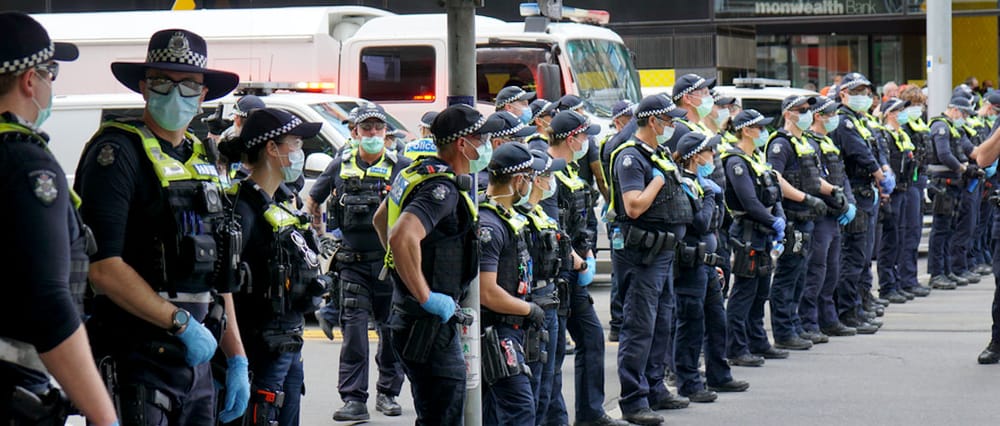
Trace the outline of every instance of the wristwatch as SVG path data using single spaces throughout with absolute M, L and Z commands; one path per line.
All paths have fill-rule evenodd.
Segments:
M 172 313 L 172 324 L 171 328 L 166 331 L 172 335 L 176 335 L 182 331 L 187 325 L 190 319 L 190 313 L 184 309 L 178 308 Z

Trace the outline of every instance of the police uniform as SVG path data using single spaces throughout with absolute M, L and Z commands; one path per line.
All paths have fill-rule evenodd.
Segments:
M 664 373 L 672 359 L 672 324 L 674 320 L 673 270 L 677 245 L 685 236 L 686 225 L 693 220 L 692 200 L 683 189 L 679 170 L 662 147 L 652 147 L 647 142 L 633 138 L 619 146 L 611 153 L 612 173 L 612 204 L 608 211 L 614 211 L 614 226 L 620 230 L 623 240 L 620 248 L 613 251 L 612 259 L 619 281 L 624 315 L 620 335 L 618 373 L 622 391 L 619 403 L 626 420 L 652 425 L 662 421 L 662 417 L 649 411 L 666 408 L 683 408 L 688 400 L 676 398 L 664 385 Z M 663 185 L 648 209 L 634 218 L 627 215 L 622 194 L 633 191 L 643 191 L 658 174 L 662 175 Z M 637 121 L 667 115 L 676 118 L 686 113 L 664 97 L 658 95 L 644 98 L 637 107 L 635 114 Z
M 734 254 L 732 273 L 735 277 L 727 305 L 727 317 L 728 333 L 727 353 L 729 361 L 738 365 L 760 365 L 762 361 L 757 354 L 773 358 L 786 357 L 788 353 L 772 348 L 763 325 L 764 304 L 768 296 L 773 263 L 770 253 L 776 241 L 781 239 L 776 224 L 784 225 L 784 214 L 776 175 L 758 156 L 744 151 L 737 145 L 721 153 L 726 173 L 725 201 L 734 221 L 728 232 Z M 766 126 L 771 120 L 762 116 L 756 110 L 745 110 L 734 118 L 734 129 L 738 131 L 749 125 Z
M 469 196 L 470 184 L 458 177 L 447 163 L 435 156 L 418 160 L 399 172 L 385 201 L 390 230 L 402 213 L 409 213 L 419 219 L 427 234 L 421 242 L 421 271 L 432 291 L 458 301 L 466 291 L 479 266 L 476 207 Z M 394 285 L 392 310 L 389 321 L 392 347 L 400 358 L 411 387 L 418 421 L 454 425 L 461 423 L 465 396 L 466 369 L 457 326 L 453 322 L 442 324 L 442 319 L 425 310 L 410 292 L 396 270 L 391 247 L 385 262 L 392 272 Z M 432 126 L 438 146 L 453 143 L 461 137 L 475 133 L 484 134 L 496 130 L 485 126 L 486 120 L 468 106 L 454 105 L 439 114 Z
M 970 175 L 965 177 L 961 194 L 961 202 L 958 209 L 955 227 L 955 232 L 952 236 L 950 254 L 951 271 L 961 278 L 972 284 L 980 282 L 979 274 L 972 272 L 974 265 L 971 261 L 976 227 L 979 220 L 979 212 L 982 199 L 981 192 L 986 174 L 980 169 L 975 176 Z M 987 135 L 982 134 L 983 129 L 978 117 L 970 116 L 960 130 L 964 135 L 968 143 L 963 143 L 962 149 L 965 156 L 969 157 L 973 149 L 983 141 Z M 970 161 L 971 165 L 975 166 L 975 161 Z
M 619 342 L 619 336 L 623 314 L 622 301 L 620 297 L 620 286 L 613 269 L 611 279 L 610 306 L 609 341 Z M 615 139 L 626 127 L 633 126 L 632 134 L 635 126 L 634 119 L 630 119 L 628 123 L 620 130 L 608 133 L 599 143 L 599 156 L 606 180 L 610 186 L 611 171 L 610 154 L 623 142 Z M 635 107 L 630 101 L 624 100 L 617 102 L 613 108 L 611 120 L 625 116 L 632 117 Z M 602 220 L 606 223 L 607 235 L 612 235 L 613 225 L 607 218 L 607 208 L 610 203 L 609 199 L 605 200 Z
M 192 322 L 204 323 L 218 341 L 222 331 L 220 302 L 213 298 L 213 292 L 232 292 L 235 286 L 230 265 L 216 272 L 217 261 L 232 253 L 232 219 L 225 214 L 216 165 L 208 161 L 202 142 L 188 132 L 177 146 L 158 137 L 141 122 L 113 122 L 105 122 L 84 149 L 75 184 L 81 197 L 89 201 L 80 208 L 83 218 L 93 229 L 99 247 L 91 262 L 119 257 L 161 296 L 191 314 L 185 334 L 195 327 Z M 181 338 L 127 312 L 106 296 L 98 293 L 88 327 L 95 353 L 115 364 L 120 413 L 123 422 L 145 424 L 166 415 L 179 422 L 210 424 L 216 420 L 215 390 L 209 364 L 188 357 L 190 350 Z M 204 99 L 218 99 L 236 87 L 238 75 L 205 69 L 205 42 L 197 35 L 181 30 L 163 30 L 151 36 L 147 63 L 112 63 L 112 70 L 119 81 L 136 92 L 147 67 L 203 73 L 208 91 Z
M 988 167 L 984 169 L 985 175 L 981 180 L 974 194 L 974 203 L 978 206 L 977 219 L 972 235 L 966 268 L 971 272 L 981 275 L 989 275 L 988 265 L 992 262 L 990 251 L 990 231 L 995 204 L 989 202 L 988 198 L 996 187 L 995 167 Z M 977 146 L 987 139 L 991 134 L 992 120 L 995 120 L 995 116 L 988 115 L 974 117 L 976 137 L 973 142 Z
M 915 147 L 907 134 L 900 128 L 891 128 L 887 127 L 882 131 L 887 141 L 889 165 L 897 174 L 897 185 L 890 196 L 889 202 L 882 207 L 880 216 L 881 236 L 878 253 L 879 294 L 892 303 L 905 303 L 908 298 L 902 285 L 903 270 L 911 265 L 904 265 L 902 256 L 904 232 L 912 231 L 903 227 L 906 223 L 902 218 L 906 212 L 912 212 L 911 203 L 922 203 L 922 199 L 914 199 L 909 189 L 916 175 L 916 165 L 913 154 Z M 896 111 L 902 111 L 910 103 L 894 98 L 882 104 L 883 115 Z
M 681 176 L 694 194 L 692 222 L 687 225 L 684 239 L 678 247 L 674 265 L 675 289 L 677 299 L 675 353 L 675 363 L 678 393 L 696 402 L 712 402 L 718 397 L 714 391 L 742 391 L 750 387 L 748 383 L 734 381 L 725 356 L 726 334 L 726 319 L 719 275 L 715 268 L 729 260 L 716 254 L 718 230 L 721 225 L 724 206 L 724 197 L 720 187 L 708 183 L 708 177 L 683 169 Z M 693 133 L 679 140 L 678 151 L 684 162 L 701 151 L 712 149 L 721 138 L 717 137 L 707 138 L 700 134 Z M 704 348 L 705 356 L 705 381 L 698 371 L 700 354 Z
M 900 287 L 917 296 L 927 296 L 930 292 L 930 288 L 920 284 L 917 278 L 918 249 L 922 238 L 924 209 L 924 200 L 928 182 L 927 167 L 933 150 L 931 146 L 930 130 L 920 115 L 909 117 L 908 122 L 902 126 L 904 131 L 914 147 L 914 162 L 916 166 L 916 175 L 908 191 L 913 202 L 906 206 L 900 215 L 901 241 L 899 268 Z

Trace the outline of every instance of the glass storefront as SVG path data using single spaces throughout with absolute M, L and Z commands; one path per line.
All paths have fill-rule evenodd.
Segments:
M 859 71 L 867 75 L 874 83 L 879 84 L 889 81 L 903 81 L 902 37 L 897 35 L 881 35 L 877 36 L 857 35 L 769 35 L 757 37 L 757 76 L 790 80 L 793 87 L 806 87 L 811 83 L 813 87 L 818 88 L 831 84 L 835 75 L 855 71 Z

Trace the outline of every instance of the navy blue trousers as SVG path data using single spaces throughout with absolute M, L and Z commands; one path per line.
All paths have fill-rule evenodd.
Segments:
M 903 260 L 904 240 L 905 225 L 904 218 L 913 201 L 909 189 L 901 190 L 897 189 L 890 196 L 888 207 L 883 206 L 880 219 L 878 223 L 882 230 L 878 253 L 878 260 L 877 267 L 879 279 L 879 293 L 884 296 L 891 292 L 902 288 L 901 264 Z
M 903 289 L 909 289 L 919 285 L 917 280 L 918 270 L 918 253 L 923 227 L 923 190 L 915 184 L 910 186 L 906 192 L 906 201 L 899 210 L 900 246 L 898 257 L 897 268 L 899 286 Z
M 973 234 L 978 220 L 981 197 L 976 189 L 970 192 L 964 187 L 961 193 L 961 199 L 955 224 L 955 229 L 951 239 L 951 248 L 949 252 L 949 258 L 951 271 L 960 275 L 970 270 L 968 258 L 973 239 Z
M 709 386 L 721 385 L 733 380 L 729 366 L 725 357 L 726 331 L 726 315 L 721 290 L 721 282 L 714 267 L 700 265 L 695 268 L 680 268 L 675 283 L 677 303 L 676 317 L 677 321 L 674 358 L 677 376 L 677 385 L 678 393 L 686 396 L 704 389 L 705 385 L 698 370 L 699 357 L 704 349 L 706 366 L 706 380 Z
M 840 316 L 858 314 L 862 306 L 862 292 L 870 290 L 872 276 L 871 271 L 872 252 L 875 240 L 875 223 L 877 219 L 877 214 L 873 205 L 874 199 L 857 198 L 858 209 L 865 212 L 868 216 L 864 232 L 842 232 L 842 243 L 840 281 L 836 292 L 837 309 Z M 861 216 L 854 219 L 861 220 Z
M 533 373 L 530 379 L 532 392 L 536 400 L 536 425 L 542 425 L 549 408 L 553 395 L 552 391 L 555 374 L 557 347 L 559 332 L 559 320 L 556 308 L 545 310 L 545 328 L 549 334 L 549 341 L 547 345 L 547 359 L 527 364 Z M 555 291 L 555 285 L 550 285 L 531 294 L 541 296 L 550 294 Z
M 956 225 L 957 221 L 955 216 L 956 212 L 951 212 L 944 214 L 933 214 L 932 225 L 928 245 L 928 272 L 932 277 L 940 275 L 944 275 L 950 272 L 957 272 L 951 270 L 951 264 L 948 260 L 952 237 L 956 232 Z M 946 186 L 945 190 L 955 197 L 960 197 L 959 188 L 952 186 Z
M 817 331 L 821 328 L 834 326 L 839 322 L 839 318 L 834 299 L 834 295 L 839 285 L 841 241 L 841 229 L 836 219 L 832 217 L 824 217 L 815 221 L 812 237 L 812 249 L 809 257 L 806 275 L 806 284 L 799 307 L 799 315 L 802 321 L 802 328 L 806 331 Z
M 529 378 L 525 373 L 501 379 L 492 385 L 483 382 L 483 425 L 498 425 L 535 426 L 535 399 L 533 395 Z M 509 339 L 522 347 L 524 342 L 524 332 L 507 325 L 495 324 L 494 329 L 500 339 Z M 524 356 L 523 351 L 516 351 L 518 362 L 524 363 Z
M 793 247 L 786 246 L 782 255 L 778 258 L 770 290 L 770 306 L 772 331 L 775 341 L 781 341 L 788 340 L 799 335 L 802 331 L 801 320 L 798 313 L 799 302 L 804 291 L 807 266 L 811 244 L 798 243 L 803 246 L 798 253 L 793 253 Z M 790 222 L 786 232 L 797 231 L 808 239 L 813 232 L 813 221 L 804 222 Z M 792 240 L 790 234 L 787 239 Z
M 410 382 L 414 406 L 417 416 L 416 425 L 449 425 L 460 426 L 464 424 L 463 420 L 466 391 L 466 372 L 465 361 L 460 342 L 460 336 L 456 326 L 442 326 L 427 361 L 422 363 L 411 361 L 399 356 L 403 351 L 413 325 L 412 319 L 403 318 L 394 312 L 389 315 L 392 328 L 390 335 L 392 347 L 401 363 L 404 371 Z

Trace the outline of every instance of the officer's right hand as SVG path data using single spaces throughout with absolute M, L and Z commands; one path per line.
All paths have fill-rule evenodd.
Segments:
M 594 277 L 596 273 L 596 259 L 592 256 L 588 256 L 585 260 L 586 269 L 583 270 L 578 273 L 578 286 L 586 286 L 590 285 L 593 281 Z
M 827 207 L 825 202 L 819 198 L 808 194 L 806 194 L 803 203 L 810 208 L 813 213 L 819 216 L 825 216 L 827 212 Z
M 657 178 L 658 176 L 665 184 L 665 177 L 663 173 L 657 168 L 653 168 L 652 173 L 653 179 Z
M 526 318 L 534 328 L 539 329 L 543 329 L 545 322 L 545 312 L 538 304 L 534 303 L 529 303 L 530 307 L 530 311 Z
M 986 178 L 990 178 L 994 176 L 996 174 L 998 166 L 998 161 L 994 161 L 992 164 L 985 169 L 985 176 Z
M 217 347 L 217 342 L 208 329 L 200 323 L 192 319 L 181 333 L 176 336 L 186 345 L 186 351 L 185 360 L 189 366 L 194 367 L 209 361 L 215 352 Z
M 776 217 L 771 226 L 774 231 L 776 232 L 777 236 L 776 240 L 783 240 L 785 233 L 784 233 L 786 226 L 786 220 L 782 217 Z
M 856 214 L 856 206 L 853 204 L 848 204 L 848 210 L 842 214 L 838 217 L 838 221 L 840 225 L 846 225 L 850 223 L 854 218 Z
M 443 323 L 448 322 L 455 312 L 457 306 L 453 298 L 444 294 L 435 292 L 431 292 L 427 300 L 420 306 L 427 312 L 438 316 L 441 318 Z

